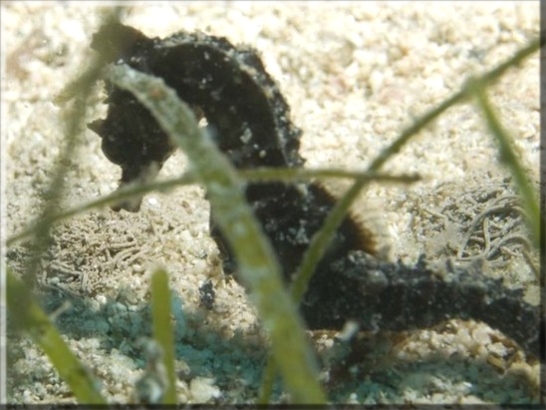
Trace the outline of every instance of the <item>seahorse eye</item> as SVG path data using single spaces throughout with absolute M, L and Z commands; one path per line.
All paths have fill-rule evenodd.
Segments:
M 127 150 L 115 139 L 110 137 L 102 138 L 101 148 L 104 154 L 108 160 L 117 165 L 123 165 L 126 161 Z

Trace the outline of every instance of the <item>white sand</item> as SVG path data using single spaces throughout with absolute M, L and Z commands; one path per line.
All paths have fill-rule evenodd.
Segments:
M 363 169 L 413 118 L 457 91 L 469 75 L 483 72 L 508 57 L 539 32 L 539 2 L 384 2 L 242 2 L 148 2 L 126 8 L 122 21 L 152 36 L 167 36 L 180 29 L 198 30 L 255 46 L 292 107 L 293 121 L 304 130 L 302 153 L 309 167 L 331 166 Z M 250 402 L 256 397 L 264 351 L 256 320 L 241 288 L 232 281 L 224 282 L 214 243 L 208 233 L 208 206 L 200 187 L 189 186 L 166 195 L 148 195 L 139 214 L 117 213 L 107 210 L 90 212 L 59 225 L 54 234 L 54 243 L 39 275 L 43 303 L 51 310 L 72 294 L 74 307 L 57 320 L 71 347 L 98 376 L 109 401 L 127 402 L 145 364 L 137 339 L 148 331 L 148 317 L 137 310 L 146 302 L 150 273 L 157 264 L 169 268 L 172 288 L 183 301 L 184 324 L 179 321 L 178 363 L 181 379 L 177 390 L 180 402 Z M 48 185 L 63 139 L 62 108 L 51 103 L 56 94 L 82 70 L 82 64 L 92 54 L 88 44 L 99 22 L 94 3 L 2 2 L 2 153 L 8 236 L 18 231 L 40 213 L 41 196 Z M 378 231 L 392 258 L 414 261 L 423 251 L 432 259 L 453 258 L 471 220 L 502 194 L 514 192 L 498 162 L 496 147 L 484 127 L 474 105 L 461 105 L 450 110 L 384 167 L 394 173 L 418 172 L 425 180 L 414 186 L 372 185 L 354 211 Z M 536 402 L 538 395 L 538 367 L 523 362 L 521 353 L 508 353 L 505 340 L 485 326 L 454 321 L 440 329 L 417 332 L 382 373 L 368 363 L 369 376 L 358 374 L 333 386 L 329 396 L 335 402 L 381 403 Z M 511 131 L 532 178 L 538 185 L 539 129 L 539 59 L 538 52 L 488 91 L 504 123 Z M 10 351 L 10 400 L 28 403 L 72 402 L 71 394 L 39 351 L 27 340 L 18 340 Z M 71 159 L 63 206 L 75 205 L 115 190 L 120 171 L 101 154 L 99 137 L 85 130 L 77 157 Z M 490 275 L 505 275 L 507 284 L 527 286 L 530 300 L 536 300 L 538 289 L 532 271 L 520 252 L 509 247 L 497 261 L 506 261 L 505 267 L 491 263 Z M 215 281 L 217 299 L 213 313 L 198 305 L 199 287 L 209 276 Z M 161 177 L 179 175 L 187 162 L 180 152 L 166 164 Z M 15 247 L 8 252 L 7 264 L 20 271 L 25 248 Z M 98 91 L 95 106 L 90 108 L 90 120 L 105 115 Z M 480 196 L 495 193 L 489 201 L 480 202 Z M 343 186 L 340 182 L 331 189 L 342 193 Z M 495 350 L 502 359 L 491 359 Z

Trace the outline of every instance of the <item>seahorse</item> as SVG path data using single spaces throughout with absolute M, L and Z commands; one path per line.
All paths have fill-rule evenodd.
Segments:
M 377 260 L 377 246 L 375 234 L 350 213 L 342 223 L 316 270 L 300 305 L 300 311 L 309 329 L 341 329 L 348 320 L 355 320 L 362 330 L 407 330 L 428 327 L 451 318 L 473 319 L 485 322 L 515 340 L 526 351 L 538 358 L 540 342 L 544 343 L 544 319 L 537 308 L 523 301 L 522 291 L 506 289 L 500 281 L 491 279 L 471 270 L 456 267 L 449 263 L 442 270 L 430 268 L 423 257 L 413 266 Z M 162 78 L 182 100 L 190 105 L 198 118 L 206 117 L 208 134 L 237 169 L 261 167 L 302 167 L 305 163 L 299 152 L 301 130 L 292 123 L 289 106 L 275 82 L 265 69 L 258 52 L 247 46 L 234 46 L 225 38 L 199 33 L 180 32 L 164 39 L 147 37 L 137 29 L 117 23 L 103 26 L 93 37 L 91 46 L 107 63 L 128 65 L 142 72 Z M 276 251 L 286 283 L 290 282 L 313 236 L 320 228 L 337 200 L 319 183 L 294 183 L 268 182 L 246 184 L 245 195 L 259 223 Z M 89 123 L 89 127 L 102 138 L 102 150 L 106 157 L 122 169 L 121 186 L 136 181 L 153 179 L 175 148 L 149 112 L 129 93 L 106 81 L 108 111 L 106 118 Z M 229 244 L 215 224 L 212 212 L 209 230 L 222 255 L 225 273 L 236 273 L 237 264 Z M 134 212 L 139 211 L 141 198 L 113 207 Z

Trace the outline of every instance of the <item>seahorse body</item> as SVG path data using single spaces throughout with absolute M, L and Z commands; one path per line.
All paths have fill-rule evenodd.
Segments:
M 378 261 L 369 255 L 375 255 L 375 241 L 372 233 L 350 215 L 344 220 L 312 278 L 300 309 L 310 329 L 340 329 L 349 318 L 358 321 L 363 330 L 402 330 L 426 327 L 453 317 L 481 320 L 509 335 L 528 351 L 538 356 L 540 338 L 538 309 L 522 301 L 521 292 L 508 290 L 496 281 L 451 266 L 443 276 L 429 270 L 423 260 L 413 267 Z M 300 130 L 292 124 L 288 105 L 272 78 L 268 75 L 257 53 L 249 48 L 235 47 L 225 39 L 198 33 L 178 33 L 165 39 L 149 38 L 137 30 L 120 24 L 103 26 L 93 38 L 92 46 L 107 62 L 127 64 L 141 71 L 161 78 L 176 91 L 180 98 L 194 108 L 196 114 L 206 116 L 212 137 L 236 168 L 271 167 L 300 167 L 304 162 L 299 153 Z M 247 200 L 277 253 L 285 279 L 289 282 L 311 240 L 336 201 L 322 186 L 315 184 L 251 183 L 246 188 Z M 89 127 L 102 137 L 102 150 L 108 159 L 122 167 L 121 184 L 154 178 L 165 161 L 174 152 L 174 147 L 148 111 L 130 94 L 107 83 L 108 111 L 106 119 L 92 122 Z M 237 268 L 229 245 L 215 225 L 211 214 L 211 234 L 225 259 L 224 268 L 229 274 Z M 117 209 L 138 210 L 141 204 L 139 200 L 118 205 Z

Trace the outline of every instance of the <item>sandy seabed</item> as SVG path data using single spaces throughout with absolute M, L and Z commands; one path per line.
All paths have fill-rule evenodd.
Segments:
M 468 76 L 484 72 L 510 56 L 539 33 L 539 2 L 233 2 L 134 2 L 122 12 L 122 22 L 153 36 L 165 37 L 179 30 L 199 30 L 256 48 L 290 104 L 294 123 L 304 131 L 301 151 L 308 167 L 342 167 L 361 170 L 417 116 L 457 91 Z M 103 393 L 110 402 L 129 402 L 146 365 L 139 338 L 149 334 L 148 292 L 150 275 L 156 266 L 167 267 L 178 303 L 177 338 L 178 400 L 187 403 L 246 403 L 255 400 L 266 350 L 259 324 L 241 286 L 222 276 L 217 250 L 208 231 L 209 205 L 200 186 L 185 186 L 164 195 L 147 194 L 141 213 L 115 213 L 108 209 L 91 211 L 57 225 L 38 274 L 37 294 L 50 313 L 69 300 L 73 307 L 55 320 L 70 347 L 102 381 Z M 6 237 L 17 233 L 39 215 L 63 141 L 63 107 L 52 103 L 56 95 L 80 73 L 91 56 L 90 41 L 100 22 L 97 3 L 33 2 L 2 2 L 2 171 Z M 411 262 L 424 252 L 432 260 L 455 259 L 473 219 L 492 206 L 510 201 L 515 192 L 507 172 L 499 165 L 497 148 L 473 104 L 453 107 L 407 146 L 383 170 L 395 173 L 418 173 L 425 179 L 411 186 L 373 184 L 354 207 L 355 214 L 378 232 L 387 257 Z M 322 372 L 332 403 L 537 403 L 539 398 L 539 367 L 497 333 L 481 323 L 455 321 L 395 338 L 400 343 L 383 354 L 380 347 L 345 371 L 335 360 L 332 332 L 312 335 L 325 363 Z M 488 90 L 504 125 L 511 131 L 530 177 L 539 185 L 539 57 L 538 52 Z M 8 397 L 10 402 L 40 403 L 74 402 L 71 394 L 39 349 L 27 339 L 8 337 Z M 115 191 L 120 171 L 101 154 L 99 137 L 86 129 L 74 159 L 70 158 L 61 207 L 70 207 Z M 537 303 L 539 289 L 531 262 L 516 245 L 508 244 L 487 260 L 486 274 L 505 278 L 506 286 L 525 286 L 527 301 Z M 29 250 L 20 243 L 7 249 L 6 264 L 21 273 Z M 215 284 L 216 298 L 212 311 L 199 304 L 199 287 L 209 278 Z M 178 176 L 186 166 L 186 157 L 179 152 L 165 166 L 160 177 Z M 498 214 L 489 221 L 492 231 L 512 223 L 510 234 L 521 234 L 522 224 Z M 89 121 L 105 115 L 100 86 L 96 87 L 96 105 L 88 109 Z M 483 253 L 478 243 L 468 244 L 460 264 Z M 329 184 L 333 192 L 341 193 L 347 184 Z M 277 390 L 273 399 L 280 403 L 287 398 Z

